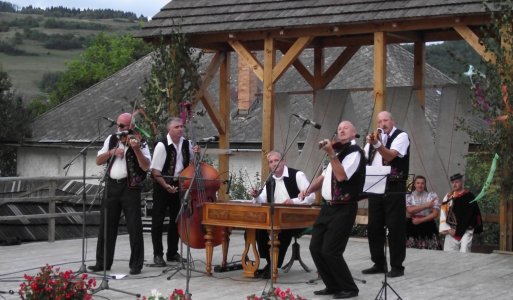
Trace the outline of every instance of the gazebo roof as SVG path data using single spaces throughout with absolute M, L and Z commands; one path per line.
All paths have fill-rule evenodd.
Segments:
M 302 36 L 330 36 L 363 35 L 378 31 L 396 32 L 423 31 L 425 41 L 440 40 L 440 34 L 446 40 L 460 37 L 451 30 L 454 25 L 463 24 L 470 26 L 482 25 L 489 18 L 482 0 L 348 0 L 342 1 L 334 0 L 174 0 L 163 7 L 137 35 L 149 39 L 170 35 L 177 30 L 188 35 L 192 45 L 203 48 L 219 48 L 222 42 L 235 38 L 239 40 L 258 40 L 269 34 L 284 38 Z M 415 35 L 402 35 L 395 41 L 402 42 L 416 38 Z M 360 45 L 373 43 L 362 39 Z

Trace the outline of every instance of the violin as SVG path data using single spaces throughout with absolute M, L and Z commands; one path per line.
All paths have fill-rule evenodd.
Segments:
M 328 140 L 324 140 L 318 143 L 320 144 L 318 145 L 319 149 L 321 149 L 325 147 L 328 143 L 331 143 L 331 147 L 333 148 L 335 152 L 340 152 L 342 151 L 352 143 L 350 141 L 345 143 L 336 139 L 335 139 L 330 141 Z

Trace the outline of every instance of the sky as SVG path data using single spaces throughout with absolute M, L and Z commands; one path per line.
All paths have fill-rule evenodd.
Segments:
M 143 15 L 150 18 L 159 12 L 161 8 L 165 6 L 171 0 L 3 0 L 22 7 L 31 5 L 34 7 L 39 7 L 43 8 L 55 6 L 61 6 L 69 8 L 77 8 L 84 9 L 88 8 L 93 9 L 110 9 L 136 13 L 137 16 Z

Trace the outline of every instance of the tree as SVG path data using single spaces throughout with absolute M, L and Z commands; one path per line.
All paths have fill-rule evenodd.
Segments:
M 480 152 L 489 155 L 490 159 L 495 153 L 499 155 L 500 161 L 497 167 L 495 182 L 498 186 L 500 192 L 501 212 L 501 237 L 500 246 L 501 250 L 513 250 L 511 230 L 506 228 L 513 223 L 511 213 L 512 209 L 513 177 L 513 170 L 511 166 L 513 162 L 513 155 L 511 148 L 513 141 L 513 122 L 512 99 L 511 94 L 513 90 L 513 54 L 512 50 L 513 40 L 513 32 L 512 28 L 513 20 L 513 1 L 489 2 L 485 1 L 485 6 L 490 12 L 492 22 L 483 29 L 484 34 L 481 42 L 485 47 L 487 53 L 491 55 L 494 59 L 482 62 L 485 67 L 483 71 L 484 75 L 474 74 L 474 89 L 473 106 L 476 114 L 488 123 L 487 130 L 475 130 L 468 126 L 464 126 L 470 136 L 479 144 Z
M 202 54 L 201 52 L 188 46 L 185 35 L 179 32 L 175 32 L 165 44 L 163 39 L 152 54 L 154 59 L 150 76 L 146 80 L 142 93 L 145 99 L 144 109 L 150 120 L 159 126 L 153 133 L 154 137 L 160 133 L 168 132 L 165 127 L 166 121 L 170 116 L 178 116 L 183 109 L 183 104 L 194 102 L 196 94 L 200 85 L 199 65 Z
M 80 57 L 70 62 L 66 71 L 60 75 L 58 80 L 50 93 L 48 103 L 36 103 L 30 106 L 38 108 L 44 110 L 35 112 L 39 114 L 52 107 L 66 100 L 116 72 L 150 52 L 150 47 L 140 39 L 136 39 L 129 35 L 117 36 L 110 36 L 102 32 L 94 39 L 89 47 L 87 47 Z
M 16 96 L 13 90 L 11 81 L 6 72 L 5 73 L 0 66 L 0 176 L 16 176 L 16 147 L 8 145 L 10 144 L 19 143 L 24 137 L 29 135 L 30 131 L 29 125 L 30 115 L 23 107 L 21 97 Z

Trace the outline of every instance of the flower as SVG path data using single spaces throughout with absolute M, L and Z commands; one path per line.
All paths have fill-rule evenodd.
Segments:
M 144 296 L 143 295 L 142 300 L 185 300 L 185 294 L 183 290 L 179 289 L 174 289 L 174 290 L 169 297 L 170 298 L 165 298 L 158 290 L 154 289 L 153 289 L 150 296 L 148 297 Z
M 298 295 L 294 295 L 288 287 L 286 290 L 283 290 L 278 287 L 275 287 L 269 294 L 265 296 L 259 297 L 255 295 L 254 294 L 247 297 L 246 300 L 306 300 L 306 298 L 304 298 Z
M 70 270 L 61 273 L 59 268 L 54 269 L 51 265 L 47 265 L 41 268 L 41 270 L 35 277 L 25 274 L 24 277 L 26 281 L 20 284 L 19 294 L 23 300 L 44 300 L 48 299 L 57 300 L 92 300 L 91 289 L 96 286 L 96 279 L 88 279 L 88 274 L 83 274 L 79 276 Z

